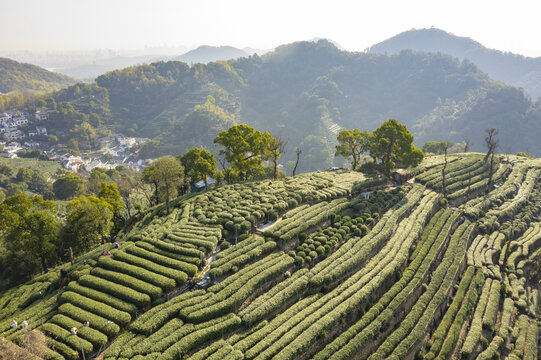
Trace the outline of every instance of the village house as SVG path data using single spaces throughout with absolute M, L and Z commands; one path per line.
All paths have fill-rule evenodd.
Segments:
M 19 116 L 13 119 L 13 121 L 17 124 L 15 125 L 20 126 L 28 124 L 28 119 L 24 116 Z
M 45 121 L 49 119 L 50 110 L 44 110 L 42 111 L 37 111 L 35 114 L 35 118 L 40 121 Z
M 130 147 L 136 144 L 136 139 L 132 137 L 126 137 L 122 135 L 119 135 L 117 138 L 118 144 L 121 146 L 126 147 Z
M 37 126 L 36 129 L 38 135 L 48 135 L 47 132 L 47 131 L 46 127 L 42 126 Z
M 6 128 L 7 127 L 7 132 L 15 130 L 18 126 L 16 121 L 12 119 L 9 119 L 5 124 Z
M 26 136 L 23 132 L 19 130 L 15 130 L 15 131 L 6 132 L 4 135 L 4 138 L 8 141 L 12 141 L 22 139 Z

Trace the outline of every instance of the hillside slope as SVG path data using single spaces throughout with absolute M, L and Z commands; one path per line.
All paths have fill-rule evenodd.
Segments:
M 426 52 L 437 52 L 450 55 L 462 60 L 467 59 L 472 62 L 493 79 L 502 81 L 510 85 L 523 88 L 534 98 L 541 97 L 541 57 L 534 58 L 487 48 L 470 38 L 457 36 L 439 29 L 431 28 L 406 31 L 371 47 L 369 51 L 373 53 L 390 54 L 397 54 L 401 51 L 407 49 Z
M 465 358 L 493 358 L 495 354 L 512 359 L 536 359 L 538 355 L 539 275 L 541 252 L 541 162 L 520 157 L 497 156 L 493 176 L 480 153 L 450 155 L 445 166 L 446 180 L 442 179 L 443 156 L 427 158 L 419 168 L 411 170 L 416 183 L 376 190 L 383 180 L 348 171 L 310 173 L 279 181 L 227 185 L 174 201 L 169 215 L 163 205 L 150 210 L 115 249 L 109 244 L 80 258 L 68 269 L 69 279 L 62 279 L 58 269 L 0 295 L 0 335 L 21 345 L 25 333 L 18 325 L 10 329 L 11 319 L 28 322 L 30 328 L 40 328 L 48 335 L 47 359 L 78 359 L 82 350 L 87 356 L 103 352 L 102 359 L 222 359 L 322 359 L 449 358 L 453 353 Z M 446 207 L 440 192 L 445 192 L 453 207 Z M 371 189 L 368 199 L 359 194 Z M 69 334 L 72 327 L 79 328 L 76 335 Z
M 155 63 L 107 73 L 97 79 L 97 84 L 109 90 L 113 120 L 121 130 L 134 132 L 141 136 L 159 138 L 161 153 L 180 153 L 187 150 L 193 142 L 191 136 L 185 136 L 186 120 L 196 107 L 204 104 L 210 94 L 215 100 L 215 105 L 238 123 L 244 123 L 286 138 L 290 144 L 298 144 L 308 150 L 314 142 L 332 147 L 338 128 L 374 129 L 384 120 L 395 118 L 412 130 L 418 146 L 427 141 L 444 139 L 455 142 L 468 138 L 476 152 L 484 149 L 484 129 L 497 126 L 501 135 L 501 149 L 511 152 L 526 151 L 541 155 L 541 146 L 537 140 L 541 133 L 538 124 L 541 120 L 540 101 L 533 103 L 522 90 L 493 81 L 469 62 L 460 62 L 448 55 L 405 52 L 391 56 L 340 51 L 328 41 L 322 40 L 316 43 L 302 42 L 282 46 L 261 57 L 257 55 L 233 61 L 190 66 L 179 62 Z M 214 143 L 203 140 L 212 138 L 218 134 L 212 131 L 204 134 L 202 139 L 195 139 L 203 146 L 214 150 Z M 323 163 L 333 162 L 332 156 L 323 154 L 317 145 L 309 158 L 324 158 Z M 294 150 L 285 154 L 286 161 L 294 158 Z M 302 171 L 319 168 L 307 166 Z M 302 168 L 308 161 L 301 161 Z
M 0 93 L 9 93 L 13 91 L 19 91 L 23 93 L 28 92 L 48 92 L 54 90 L 58 90 L 64 87 L 74 84 L 75 80 L 69 77 L 49 71 L 34 65 L 22 63 L 6 58 L 0 58 Z

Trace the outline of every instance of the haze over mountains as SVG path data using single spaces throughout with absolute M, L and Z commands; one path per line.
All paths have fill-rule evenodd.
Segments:
M 27 51 L 21 52 L 2 52 L 3 56 L 22 62 L 35 64 L 44 68 L 81 80 L 90 81 L 106 72 L 131 66 L 161 61 L 178 60 L 189 64 L 196 63 L 207 63 L 212 61 L 236 59 L 240 57 L 245 57 L 257 53 L 261 55 L 268 51 L 249 48 L 240 49 L 230 46 L 211 46 L 203 45 L 188 51 L 188 47 L 165 47 L 149 48 L 139 51 L 119 51 L 106 49 L 102 50 L 62 52 L 48 52 L 44 53 Z
M 541 97 L 541 57 L 534 58 L 487 48 L 472 39 L 465 37 L 460 37 L 436 28 L 406 31 L 371 47 L 369 51 L 374 53 L 395 54 L 407 49 L 428 52 L 440 52 L 461 59 L 467 59 L 473 63 L 492 78 L 514 86 L 523 88 L 534 98 Z

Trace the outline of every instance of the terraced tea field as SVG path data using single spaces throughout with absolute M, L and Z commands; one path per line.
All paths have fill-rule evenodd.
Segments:
M 170 215 L 162 206 L 153 209 L 125 235 L 118 249 L 108 244 L 64 267 L 68 276 L 61 275 L 59 268 L 0 296 L 0 335 L 19 345 L 30 328 L 43 331 L 47 337 L 46 359 L 96 358 L 113 360 L 256 359 L 537 359 L 539 353 L 541 245 L 541 160 L 499 156 L 489 189 L 489 169 L 481 154 L 456 154 L 449 157 L 443 182 L 441 157 L 430 158 L 413 171 L 414 181 L 398 187 L 357 172 L 344 171 L 308 173 L 280 181 L 265 181 L 223 186 L 173 201 Z M 23 329 L 19 324 L 26 320 L 29 328 Z M 11 328 L 13 318 L 19 325 Z

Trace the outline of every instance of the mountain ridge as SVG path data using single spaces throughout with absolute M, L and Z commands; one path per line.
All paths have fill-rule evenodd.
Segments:
M 493 79 L 501 81 L 513 86 L 522 87 L 534 98 L 541 97 L 541 57 L 530 57 L 488 48 L 468 37 L 461 37 L 437 28 L 415 29 L 406 31 L 374 45 L 369 48 L 369 52 L 378 53 L 396 54 L 403 50 L 409 49 L 414 51 L 435 52 L 445 53 L 463 60 L 467 59 L 475 64 L 483 71 L 488 73 Z

